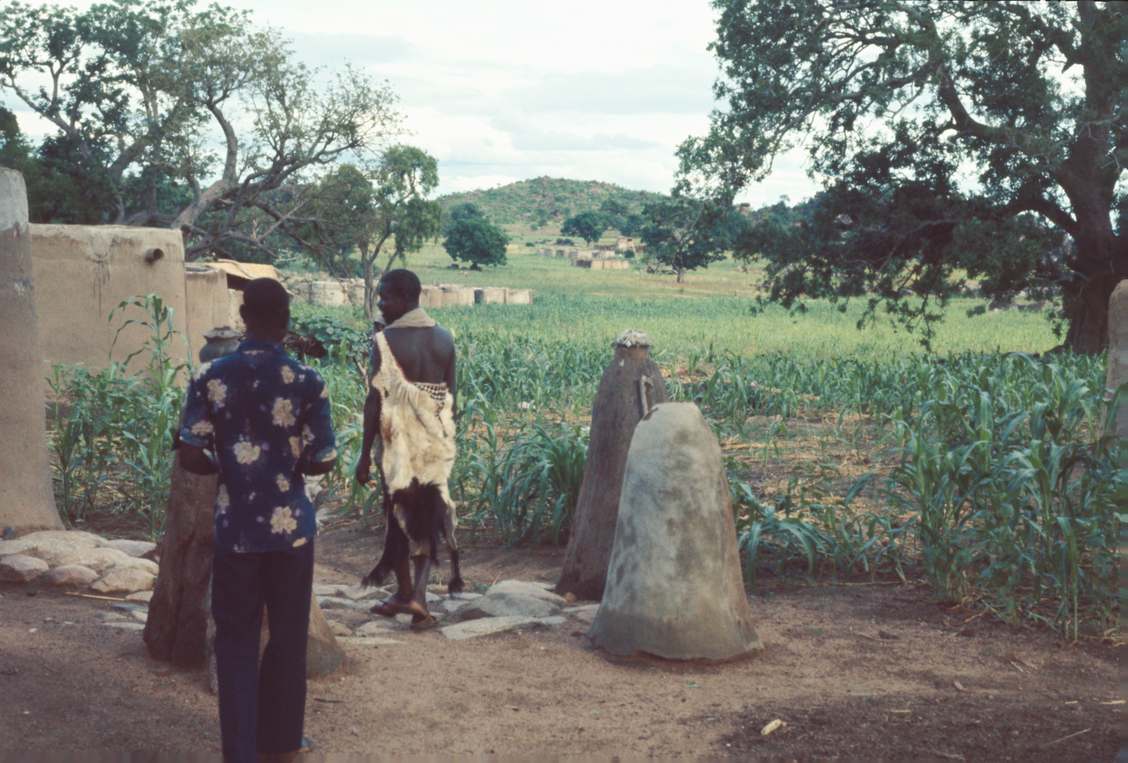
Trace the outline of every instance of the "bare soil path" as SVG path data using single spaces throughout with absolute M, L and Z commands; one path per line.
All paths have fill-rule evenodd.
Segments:
M 882 585 L 790 585 L 758 590 L 753 601 L 765 650 L 753 660 L 713 666 L 672 664 L 653 660 L 615 663 L 589 648 L 576 627 L 528 631 L 450 643 L 438 632 L 396 635 L 400 643 L 376 647 L 348 644 L 348 669 L 336 677 L 310 683 L 306 730 L 330 760 L 339 752 L 391 759 L 407 756 L 466 757 L 494 754 L 509 757 L 733 757 L 742 759 L 951 760 L 1111 760 L 1117 753 L 1124 704 L 1118 682 L 1121 648 L 1095 643 L 1068 646 L 1046 632 L 1007 627 L 936 605 L 920 586 Z M 160 757 L 219 751 L 215 702 L 198 675 L 177 672 L 146 658 L 139 633 L 101 624 L 110 603 L 2 585 L 0 603 L 0 759 L 25 760 L 51 755 L 83 759 L 94 751 L 156 753 Z M 560 553 L 554 550 L 507 550 L 469 546 L 464 571 L 471 583 L 488 584 L 499 578 L 553 580 L 559 569 Z M 351 582 L 370 567 L 376 550 L 371 531 L 355 523 L 326 532 L 318 541 L 319 582 Z M 785 725 L 765 738 L 760 729 L 777 718 Z

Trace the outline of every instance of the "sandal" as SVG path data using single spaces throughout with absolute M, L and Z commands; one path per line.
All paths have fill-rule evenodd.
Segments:
M 410 600 L 406 600 L 395 596 L 391 596 L 370 608 L 370 612 L 384 617 L 393 618 L 397 615 L 403 613 L 407 613 Z
M 439 625 L 439 620 L 432 615 L 428 614 L 425 618 L 415 615 L 409 629 L 415 632 L 421 632 L 436 629 Z

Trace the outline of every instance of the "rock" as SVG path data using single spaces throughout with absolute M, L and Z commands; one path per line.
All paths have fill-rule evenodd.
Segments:
M 313 592 L 316 597 L 321 597 L 325 596 L 334 597 L 341 596 L 343 591 L 347 590 L 349 586 L 342 584 L 313 584 Z
M 91 585 L 91 590 L 100 593 L 130 593 L 142 590 L 151 590 L 155 584 L 156 576 L 146 570 L 136 567 L 114 567 Z
M 380 589 L 355 585 L 356 586 L 342 587 L 336 596 L 347 598 L 354 601 L 360 601 L 377 597 L 381 593 Z M 369 606 L 372 606 L 370 601 Z
M 398 640 L 386 638 L 374 637 L 364 637 L 351 636 L 338 639 L 342 642 L 350 645 L 362 647 L 374 647 L 400 644 L 404 642 Z
M 146 623 L 148 618 L 148 611 L 143 609 L 137 610 L 131 613 L 132 618 L 141 623 Z
M 127 566 L 137 568 L 148 571 L 155 575 L 159 573 L 159 565 L 151 560 L 146 558 L 140 558 L 130 557 L 129 561 L 124 565 Z
M 12 554 L 0 558 L 0 582 L 8 582 L 25 583 L 36 579 L 48 571 L 49 567 L 47 563 L 40 559 L 22 554 Z
M 59 566 L 69 557 L 73 556 L 81 551 L 95 549 L 96 545 L 87 538 L 85 533 L 75 533 L 73 537 L 67 537 L 69 533 L 62 531 L 42 531 L 17 539 L 28 544 L 26 554 L 34 556 L 47 562 L 51 566 Z
M 340 637 L 346 637 L 354 635 L 352 629 L 343 623 L 330 621 L 329 623 L 330 629 L 335 636 Z
M 129 615 L 137 611 L 147 611 L 147 609 L 144 605 L 133 602 L 116 602 L 111 605 L 111 610 Z
M 698 408 L 690 403 L 662 403 L 637 425 L 630 445 L 606 586 L 589 634 L 594 644 L 615 655 L 649 654 L 669 659 L 726 660 L 761 649 L 743 583 L 734 521 L 719 443 Z
M 145 627 L 144 623 L 133 621 L 109 621 L 101 623 L 104 626 L 130 631 L 143 631 Z
M 454 613 L 471 603 L 467 601 L 451 598 L 444 601 L 440 606 L 448 613 Z
M 359 627 L 370 620 L 370 615 L 366 612 L 341 608 L 343 609 L 325 610 L 324 613 L 328 621 L 341 623 L 352 629 Z
M 473 598 L 463 606 L 447 611 L 456 611 L 460 620 L 468 620 L 480 618 L 514 616 L 540 618 L 552 616 L 558 614 L 565 603 L 564 599 L 547 589 L 544 583 L 510 580 L 500 582 L 491 587 L 484 596 Z
M 35 545 L 61 543 L 80 545 L 95 547 L 102 545 L 106 542 L 102 537 L 90 532 L 75 530 L 44 530 L 25 534 L 19 540 L 27 541 Z
M 562 613 L 566 615 L 582 621 L 590 625 L 592 623 L 600 605 L 598 604 L 588 604 L 579 606 L 566 608 Z
M 151 601 L 153 595 L 153 591 L 150 590 L 146 591 L 140 591 L 131 593 L 125 597 L 127 601 L 144 603 L 147 604 Z
M 367 612 L 372 605 L 371 601 L 355 601 L 348 598 L 336 596 L 318 596 L 316 601 L 325 609 L 331 609 L 344 608 Z
M 541 627 L 561 624 L 566 620 L 561 617 L 550 617 L 544 618 L 513 616 L 503 616 L 471 620 L 444 627 L 440 629 L 443 635 L 450 640 L 464 640 L 506 632 L 525 627 Z
M 465 620 L 516 616 L 521 617 L 541 618 L 555 615 L 560 612 L 562 605 L 542 598 L 525 594 L 507 593 L 489 593 L 481 598 L 467 604 L 457 610 L 458 620 Z
M 484 594 L 468 592 L 462 592 L 458 593 L 450 594 L 448 600 L 467 601 L 473 601 L 481 598 Z
M 77 589 L 82 589 L 87 587 L 99 577 L 97 572 L 87 567 L 80 565 L 63 565 L 51 569 L 42 577 L 42 581 L 57 587 Z
M 34 545 L 22 539 L 4 540 L 0 541 L 0 557 L 15 554 L 24 554 L 30 549 L 34 549 Z
M 427 604 L 436 604 L 442 602 L 444 599 L 444 597 L 434 593 L 427 591 L 426 594 L 426 600 L 425 598 Z
M 81 548 L 59 559 L 57 563 L 59 566 L 74 565 L 79 565 L 90 568 L 100 575 L 117 566 L 131 566 L 134 559 L 122 551 L 107 547 L 100 547 L 96 548 Z
M 403 630 L 401 624 L 394 619 L 382 619 L 368 622 L 356 628 L 354 632 L 358 636 L 384 636 L 391 633 Z
M 487 590 L 486 596 L 498 593 L 531 596 L 561 606 L 565 604 L 565 599 L 551 591 L 552 584 L 541 582 L 529 582 L 513 580 L 505 580 L 495 584 Z
M 105 541 L 104 547 L 118 550 L 132 557 L 146 557 L 157 549 L 157 544 L 146 541 L 123 539 Z

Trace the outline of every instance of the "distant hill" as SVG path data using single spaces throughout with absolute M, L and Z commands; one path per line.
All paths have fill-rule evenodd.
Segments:
M 496 224 L 511 224 L 524 223 L 534 227 L 552 223 L 558 224 L 568 217 L 587 210 L 596 210 L 605 199 L 615 199 L 633 211 L 639 211 L 644 204 L 661 198 L 661 194 L 627 189 L 613 184 L 596 181 L 585 181 L 540 177 L 490 189 L 450 194 L 437 198 L 445 212 L 457 204 L 468 202 L 475 204 Z

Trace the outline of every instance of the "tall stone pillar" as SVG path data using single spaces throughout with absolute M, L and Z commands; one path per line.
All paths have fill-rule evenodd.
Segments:
M 62 525 L 53 497 L 46 436 L 43 367 L 35 306 L 26 189 L 22 176 L 14 170 L 0 168 L 0 401 L 0 475 L 0 528 L 12 527 L 17 529 L 58 528 Z
M 614 342 L 614 355 L 601 380 L 593 406 L 590 439 L 584 473 L 561 577 L 556 589 L 559 594 L 571 593 L 581 599 L 599 600 L 603 595 L 619 509 L 621 487 L 632 437 L 638 423 L 652 406 L 667 401 L 667 394 L 659 368 L 649 356 L 650 340 L 641 331 L 626 331 Z

